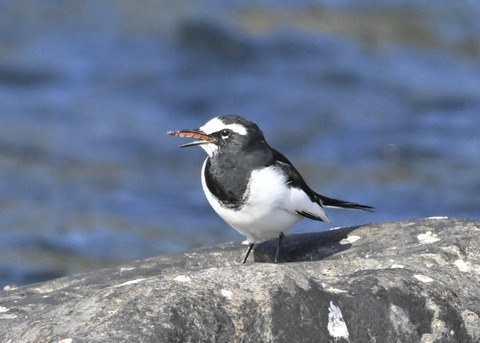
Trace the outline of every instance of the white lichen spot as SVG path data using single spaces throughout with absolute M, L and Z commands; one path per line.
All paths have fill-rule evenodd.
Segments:
M 461 315 L 463 319 L 465 327 L 468 333 L 471 337 L 480 337 L 480 317 L 474 312 L 469 310 L 465 310 L 463 311 L 462 311 Z
M 221 289 L 220 292 L 222 295 L 223 296 L 229 299 L 231 299 L 233 295 L 233 292 L 229 290 L 225 289 Z
M 474 273 L 479 274 L 480 274 L 480 265 L 471 265 L 471 269 L 472 269 Z
M 17 318 L 17 316 L 12 314 L 2 314 L 1 316 L 0 314 L 0 319 L 13 319 Z
M 61 339 L 61 340 L 57 342 L 59 343 L 72 343 L 73 341 L 73 339 L 71 338 L 66 338 L 65 339 Z
M 138 279 L 132 280 L 113 286 L 114 287 L 120 287 L 129 285 L 136 284 L 144 280 L 145 280 L 145 278 L 142 278 Z
M 462 272 L 470 272 L 470 268 L 468 264 L 463 260 L 461 259 L 457 259 L 454 263 L 457 268 Z
M 421 244 L 431 244 L 440 241 L 440 237 L 439 239 L 436 234 L 431 232 L 432 231 L 427 231 L 426 233 L 417 235 L 417 238 Z
M 361 238 L 360 236 L 352 235 L 346 238 L 342 239 L 339 243 L 343 245 L 350 244 L 354 243 L 355 242 Z
M 0 313 L 8 312 L 10 309 L 6 308 L 7 307 L 0 306 Z
M 40 287 L 36 287 L 38 288 L 33 288 L 33 291 L 40 293 L 40 294 L 45 293 L 50 293 L 55 289 L 47 287 L 44 288 Z
M 175 276 L 174 281 L 181 282 L 185 282 L 189 283 L 193 280 L 188 276 L 186 275 L 180 275 L 176 277 Z
M 398 264 L 394 264 L 389 268 L 394 269 L 404 269 L 405 267 L 404 265 Z
M 433 279 L 427 276 L 420 274 L 415 274 L 414 277 L 420 281 L 425 283 L 429 283 L 434 281 Z
M 433 336 L 431 333 L 424 333 L 421 338 L 420 343 L 434 343 Z
M 12 285 L 8 285 L 4 286 L 3 290 L 7 291 L 14 290 L 17 288 L 16 286 Z
M 343 338 L 348 340 L 349 334 L 347 326 L 344 320 L 340 309 L 330 300 L 329 308 L 328 321 L 327 328 L 331 336 L 335 338 Z
M 437 337 L 445 337 L 448 331 L 447 326 L 443 320 L 444 316 L 443 317 L 443 312 L 440 306 L 431 299 L 427 298 L 426 301 L 425 306 L 433 315 L 430 326 L 431 342 L 437 342 Z
M 336 294 L 344 294 L 348 292 L 345 290 L 334 288 L 326 288 L 325 290 L 328 292 Z
M 413 332 L 415 329 L 415 327 L 411 321 L 409 315 L 399 306 L 391 304 L 389 314 L 390 323 L 392 323 L 395 330 L 397 334 L 403 334 Z

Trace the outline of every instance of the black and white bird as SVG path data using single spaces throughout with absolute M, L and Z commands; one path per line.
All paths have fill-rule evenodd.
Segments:
M 208 154 L 202 168 L 201 177 L 203 189 L 210 204 L 220 217 L 240 233 L 246 236 L 249 245 L 242 263 L 245 263 L 254 245 L 265 240 L 278 237 L 278 241 L 275 259 L 277 263 L 284 232 L 300 220 L 307 218 L 328 223 L 330 222 L 325 212 L 324 207 L 366 210 L 372 210 L 372 207 L 326 197 L 315 192 L 308 186 L 298 171 L 284 155 L 269 146 L 265 140 L 263 133 L 256 124 L 240 116 L 228 115 L 214 118 L 198 129 L 188 129 L 177 131 L 168 131 L 169 135 L 198 139 L 179 147 L 201 146 Z

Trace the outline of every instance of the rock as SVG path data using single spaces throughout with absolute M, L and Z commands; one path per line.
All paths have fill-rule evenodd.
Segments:
M 417 220 L 373 224 L 315 233 L 286 236 L 282 253 L 283 263 L 270 263 L 275 255 L 275 240 L 257 246 L 246 265 L 239 264 L 246 247 L 235 242 L 178 254 L 160 256 L 108 269 L 61 278 L 38 284 L 8 289 L 0 292 L 0 342 L 9 342 L 298 342 L 480 342 L 480 222 L 443 218 L 429 218 Z

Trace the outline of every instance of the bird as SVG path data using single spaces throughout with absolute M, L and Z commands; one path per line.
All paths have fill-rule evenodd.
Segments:
M 167 134 L 174 136 L 192 138 L 197 140 L 178 146 L 180 148 L 200 146 L 208 155 L 203 164 L 201 172 L 202 187 L 208 201 L 216 213 L 228 224 L 247 238 L 248 248 L 241 263 L 245 264 L 255 244 L 271 239 L 278 238 L 274 262 L 278 262 L 284 233 L 297 222 L 305 218 L 326 223 L 330 223 L 324 207 L 373 211 L 373 207 L 327 197 L 316 192 L 310 188 L 294 165 L 281 153 L 271 147 L 266 141 L 263 133 L 256 123 L 237 115 L 216 116 L 198 129 L 187 129 L 176 131 L 168 131 Z

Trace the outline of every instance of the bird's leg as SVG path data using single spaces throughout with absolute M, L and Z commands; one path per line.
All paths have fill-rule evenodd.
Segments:
M 278 240 L 276 252 L 275 258 L 274 262 L 277 263 L 278 261 L 280 251 L 280 247 L 281 247 L 284 236 L 284 234 L 282 231 L 279 235 Z
M 251 251 L 254 246 L 254 243 L 249 243 L 249 245 L 244 258 L 242 262 L 242 264 L 245 264 L 249 255 Z

